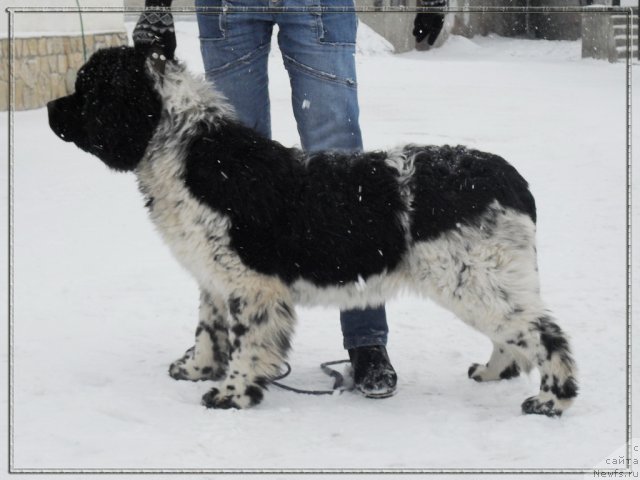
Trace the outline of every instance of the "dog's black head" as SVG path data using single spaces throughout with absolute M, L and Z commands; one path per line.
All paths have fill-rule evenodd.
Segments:
M 49 126 L 61 138 L 100 158 L 110 168 L 122 171 L 129 171 L 135 169 L 142 157 L 159 121 L 162 107 L 160 98 L 154 87 L 154 80 L 147 66 L 147 52 L 129 47 L 116 47 L 97 51 L 78 72 L 74 93 L 48 103 Z

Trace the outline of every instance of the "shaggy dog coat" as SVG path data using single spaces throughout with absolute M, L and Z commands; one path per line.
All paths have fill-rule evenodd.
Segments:
M 463 147 L 405 146 L 389 151 L 358 153 L 325 152 L 310 155 L 274 142 L 239 124 L 224 99 L 211 85 L 191 75 L 179 62 L 170 61 L 160 74 L 143 52 L 125 46 L 96 52 L 78 74 L 75 93 L 49 103 L 50 126 L 58 136 L 95 155 L 114 170 L 135 172 L 151 219 L 178 260 L 196 278 L 201 290 L 196 345 L 170 367 L 170 375 L 178 379 L 221 379 L 221 383 L 202 398 L 205 405 L 214 408 L 245 408 L 260 402 L 269 379 L 277 373 L 288 352 L 295 319 L 294 304 L 337 306 L 343 309 L 379 305 L 403 288 L 433 299 L 492 340 L 495 349 L 487 363 L 471 365 L 467 375 L 477 381 L 508 379 L 537 366 L 541 373 L 540 392 L 522 403 L 523 412 L 559 416 L 578 393 L 568 340 L 540 299 L 535 244 L 536 205 L 525 180 L 503 158 Z

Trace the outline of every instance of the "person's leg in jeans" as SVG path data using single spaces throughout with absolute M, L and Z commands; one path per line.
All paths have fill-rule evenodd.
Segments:
M 276 17 L 279 28 L 278 41 L 291 82 L 293 107 L 303 148 L 309 153 L 328 149 L 354 151 L 362 150 L 362 139 L 359 124 L 359 113 L 355 64 L 355 49 L 357 18 L 355 13 L 330 13 L 324 12 L 301 15 L 281 14 Z M 397 378 L 386 352 L 388 329 L 385 309 L 383 305 L 362 310 L 341 311 L 340 317 L 345 348 L 349 350 L 354 370 L 354 378 L 357 386 L 365 395 L 383 397 L 394 393 Z M 331 5 L 342 6 L 354 6 L 350 0 L 326 2 Z M 289 0 L 284 3 L 295 7 L 299 0 Z
M 198 13 L 202 52 L 206 75 L 229 100 L 234 107 L 240 121 L 270 138 L 270 112 L 268 90 L 267 62 L 273 22 L 279 20 L 281 47 L 292 84 L 292 101 L 303 148 L 308 151 L 331 149 L 361 150 L 362 144 L 358 120 L 358 109 L 355 79 L 354 42 L 344 48 L 327 50 L 318 40 L 317 31 L 319 18 L 312 14 L 286 14 L 275 17 L 269 14 L 245 13 L 216 15 Z M 396 379 L 386 353 L 387 329 L 385 310 L 382 306 L 374 309 L 341 312 L 344 343 L 352 359 L 356 381 L 364 392 L 373 396 L 386 396 L 394 391 Z M 196 6 L 211 6 L 217 2 L 210 0 L 196 0 Z M 355 42 L 355 23 L 351 25 Z
M 221 7 L 221 0 L 195 0 L 200 37 L 201 52 L 205 69 L 205 75 L 228 100 L 233 107 L 240 122 L 256 130 L 266 137 L 271 138 L 270 105 L 268 89 L 268 71 L 267 66 L 273 27 L 273 15 L 262 13 L 222 13 L 206 10 L 207 7 Z M 268 6 L 269 1 L 263 1 L 261 6 Z

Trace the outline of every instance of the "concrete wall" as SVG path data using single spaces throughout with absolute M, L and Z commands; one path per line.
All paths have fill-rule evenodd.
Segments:
M 391 13 L 377 12 L 367 13 L 359 13 L 359 19 L 370 27 L 376 32 L 387 39 L 394 47 L 396 53 L 406 52 L 415 48 L 415 39 L 411 34 L 416 13 Z M 356 0 L 356 5 L 374 9 L 384 6 L 403 6 L 415 8 L 418 0 Z
M 624 14 L 611 15 L 595 13 L 583 15 L 582 28 L 582 58 L 588 58 L 605 59 L 611 62 L 626 61 L 628 50 L 628 17 Z M 639 20 L 636 9 L 634 14 L 631 38 L 631 54 L 633 58 L 638 58 L 638 51 L 640 40 L 638 36 L 638 24 Z
M 581 19 L 582 15 L 578 13 L 535 14 L 528 14 L 530 34 L 536 38 L 552 40 L 575 40 L 580 38 L 581 34 Z M 588 2 L 579 0 L 568 1 L 564 0 L 528 0 L 531 7 L 540 7 L 547 6 L 552 7 L 575 6 L 585 6 Z
M 581 26 L 581 13 L 565 13 L 539 14 L 523 12 L 516 13 L 456 14 L 452 33 L 463 35 L 469 37 L 476 35 L 486 35 L 490 33 L 495 33 L 502 36 L 520 36 L 553 40 L 574 40 L 580 38 Z M 554 7 L 585 6 L 588 0 L 457 0 L 459 6 L 535 7 Z

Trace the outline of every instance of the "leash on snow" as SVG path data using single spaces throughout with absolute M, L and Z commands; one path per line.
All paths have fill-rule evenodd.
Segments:
M 285 371 L 272 379 L 270 383 L 282 389 L 302 394 L 315 395 L 331 395 L 337 392 L 341 393 L 344 391 L 352 390 L 354 386 L 349 386 L 345 385 L 345 379 L 343 374 L 332 368 L 329 366 L 345 363 L 350 363 L 350 360 L 347 359 L 341 360 L 326 362 L 321 364 L 320 367 L 322 371 L 334 379 L 334 383 L 331 390 L 307 390 L 295 388 L 281 383 L 277 381 L 287 377 L 291 371 L 291 366 L 285 361 Z

